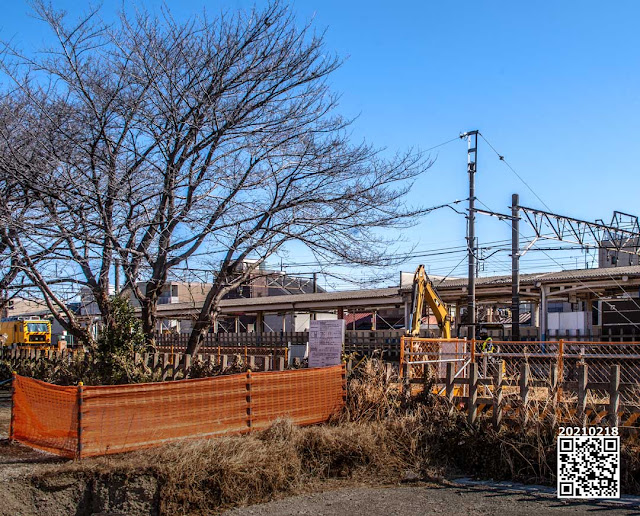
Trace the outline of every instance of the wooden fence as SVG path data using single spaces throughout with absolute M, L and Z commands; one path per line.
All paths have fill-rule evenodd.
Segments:
M 309 332 L 272 332 L 254 333 L 210 333 L 205 337 L 205 341 L 200 350 L 201 353 L 218 353 L 218 348 L 223 353 L 232 354 L 240 349 L 248 348 L 251 354 L 259 355 L 264 353 L 271 354 L 271 350 L 275 350 L 279 353 L 289 345 L 303 345 L 308 343 Z M 401 337 L 405 335 L 405 330 L 377 330 L 373 331 L 347 330 L 345 334 L 345 354 L 355 353 L 361 356 L 370 356 L 377 352 L 383 352 L 383 358 L 395 361 L 400 358 L 400 345 Z M 177 352 L 186 350 L 189 335 L 183 334 L 160 334 L 156 337 L 159 351 L 166 352 Z M 434 336 L 435 330 L 424 330 L 420 332 L 422 337 Z
M 144 365 L 150 369 L 152 373 L 160 375 L 163 381 L 190 377 L 190 369 L 196 360 L 204 365 L 226 369 L 240 361 L 250 369 L 256 371 L 282 371 L 287 369 L 287 358 L 286 353 L 269 355 L 265 354 L 259 355 L 246 354 L 247 349 L 241 348 L 239 353 L 227 354 L 209 353 L 193 356 L 182 353 L 134 353 L 134 363 Z M 27 364 L 35 366 L 43 361 L 69 363 L 77 359 L 88 358 L 89 354 L 76 350 L 61 351 L 24 349 L 0 350 L 0 360 L 6 361 L 12 368 Z
M 200 365 L 225 370 L 240 364 L 253 371 L 283 371 L 290 368 L 287 349 L 276 350 L 275 354 L 266 354 L 263 347 L 260 354 L 252 354 L 253 349 L 248 347 L 240 348 L 220 348 L 237 352 L 233 353 L 201 353 L 194 356 L 188 354 L 176 352 L 172 353 L 134 353 L 134 364 L 144 364 L 153 374 L 157 374 L 163 381 L 169 381 L 191 377 L 191 368 L 197 361 Z M 78 350 L 67 350 L 63 351 L 24 349 L 14 349 L 0 348 L 0 360 L 5 361 L 12 368 L 28 365 L 36 367 L 41 361 L 69 363 L 75 360 L 89 357 L 88 353 Z M 384 365 L 388 375 L 397 374 L 397 366 L 387 361 Z M 349 358 L 344 365 L 349 372 L 359 363 Z M 298 368 L 302 361 L 298 358 L 293 358 L 290 363 L 294 368 Z
M 447 363 L 445 377 L 436 379 L 437 383 L 444 384 L 444 388 L 440 390 L 452 403 L 452 410 L 457 406 L 465 409 L 470 423 L 475 423 L 480 413 L 490 415 L 496 429 L 506 420 L 518 420 L 524 423 L 531 417 L 552 417 L 558 422 L 584 427 L 590 425 L 606 425 L 629 431 L 637 431 L 640 418 L 640 401 L 638 397 L 638 384 L 620 382 L 620 365 L 611 366 L 609 378 L 606 382 L 589 382 L 588 364 L 579 364 L 577 370 L 577 381 L 560 381 L 557 366 L 552 369 L 551 376 L 547 381 L 531 378 L 529 363 L 521 363 L 519 378 L 505 378 L 503 373 L 505 369 L 504 362 L 500 362 L 492 378 L 479 378 L 478 363 L 468 364 L 468 377 L 456 377 L 455 364 Z M 638 402 L 621 403 L 622 398 Z M 455 394 L 463 391 L 462 395 Z

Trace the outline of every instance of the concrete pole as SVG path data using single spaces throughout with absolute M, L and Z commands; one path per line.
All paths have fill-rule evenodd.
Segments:
M 256 324 L 256 333 L 263 333 L 264 329 L 264 314 L 261 310 L 257 313 Z
M 541 305 L 537 302 L 532 302 L 531 305 L 531 321 L 532 327 L 534 327 L 538 328 L 540 323 L 539 312 L 539 305 Z
M 586 305 L 586 329 L 589 335 L 593 333 L 593 300 L 591 294 L 588 294 L 585 305 Z
M 476 269 L 475 224 L 475 178 L 477 159 L 477 140 L 478 130 L 466 133 L 468 144 L 468 164 L 469 186 L 468 223 L 467 241 L 468 247 L 468 278 L 467 313 L 469 328 L 467 338 L 475 338 L 475 333 L 476 311 L 475 288 Z
M 520 327 L 519 322 L 520 312 L 519 308 L 520 304 L 519 288 L 520 275 L 519 270 L 519 194 L 513 194 L 512 197 L 512 283 L 512 303 L 511 307 L 512 317 L 512 340 L 516 341 L 520 340 Z
M 540 318 L 540 340 L 545 341 L 547 336 L 548 326 L 548 303 L 547 296 L 548 294 L 546 285 L 541 285 L 541 304 L 540 311 L 541 309 Z

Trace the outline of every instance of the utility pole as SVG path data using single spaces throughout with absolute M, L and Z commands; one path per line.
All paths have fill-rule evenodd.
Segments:
M 475 338 L 476 309 L 475 292 L 476 266 L 475 213 L 475 178 L 477 158 L 478 130 L 462 133 L 461 138 L 467 137 L 468 147 L 468 164 L 469 186 L 468 223 L 467 239 L 468 249 L 468 287 L 467 306 L 468 330 L 467 334 L 468 338 Z
M 512 225 L 512 304 L 511 308 L 512 330 L 512 340 L 516 341 L 520 339 L 520 334 L 519 319 L 520 313 L 519 309 L 520 305 L 519 288 L 520 275 L 519 272 L 519 194 L 512 194 L 512 215 L 511 219 Z

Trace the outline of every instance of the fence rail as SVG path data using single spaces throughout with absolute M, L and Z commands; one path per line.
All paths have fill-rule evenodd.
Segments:
M 524 424 L 530 417 L 550 417 L 561 423 L 572 423 L 582 427 L 590 425 L 606 425 L 628 431 L 638 431 L 640 418 L 640 405 L 638 401 L 638 386 L 634 383 L 621 383 L 620 378 L 620 367 L 616 365 L 611 366 L 607 382 L 588 382 L 588 365 L 582 363 L 578 367 L 577 382 L 560 382 L 556 367 L 548 382 L 533 379 L 530 374 L 530 365 L 521 363 L 518 379 L 508 379 L 503 376 L 504 367 L 498 367 L 493 378 L 480 378 L 478 364 L 470 363 L 468 377 L 464 378 L 456 378 L 453 364 L 447 364 L 446 377 L 436 380 L 445 384 L 444 393 L 452 403 L 452 408 L 457 405 L 463 407 L 467 412 L 469 423 L 475 423 L 480 412 L 492 417 L 494 426 L 498 427 L 507 419 L 520 421 Z M 635 394 L 635 402 L 622 403 L 623 394 L 630 391 Z M 456 385 L 466 386 L 466 394 L 456 395 Z M 605 391 L 606 397 L 598 393 Z
M 216 353 L 219 347 L 225 353 L 231 354 L 247 347 L 252 354 L 259 355 L 263 352 L 270 353 L 271 348 L 280 353 L 289 345 L 304 345 L 308 343 L 309 332 L 248 332 L 246 333 L 210 333 L 205 336 L 205 340 L 199 351 L 203 353 Z M 346 330 L 344 351 L 349 354 L 355 353 L 361 356 L 370 356 L 377 352 L 382 352 L 385 359 L 398 361 L 400 354 L 400 341 L 405 334 L 405 330 Z M 156 339 L 158 350 L 162 352 L 178 352 L 186 350 L 189 335 L 183 334 L 157 334 Z M 434 334 L 436 330 L 421 330 L 421 337 L 428 337 Z
M 240 361 L 248 368 L 255 371 L 284 371 L 289 365 L 286 350 L 282 353 L 254 355 L 243 353 L 248 351 L 243 348 L 240 353 L 212 353 L 192 355 L 181 353 L 135 353 L 133 357 L 134 364 L 146 366 L 150 373 L 158 375 L 162 381 L 168 381 L 191 377 L 191 367 L 197 362 L 201 364 L 225 370 Z M 43 361 L 54 363 L 59 362 L 71 364 L 75 360 L 89 358 L 88 354 L 78 350 L 64 351 L 15 349 L 0 351 L 0 360 L 5 361 L 14 369 L 27 364 L 36 366 Z M 292 363 L 300 361 L 293 359 Z
M 405 337 L 401 347 L 400 374 L 406 385 L 424 384 L 433 381 L 435 390 L 448 396 L 461 396 L 466 407 L 476 407 L 473 397 L 477 392 L 490 398 L 491 402 L 483 401 L 481 405 L 497 414 L 505 410 L 503 406 L 495 406 L 495 399 L 502 399 L 507 386 L 510 396 L 517 392 L 523 394 L 526 390 L 514 391 L 513 387 L 527 386 L 526 395 L 535 395 L 535 401 L 542 402 L 552 401 L 556 408 L 562 405 L 567 409 L 558 411 L 566 415 L 571 411 L 580 415 L 580 408 L 585 409 L 585 400 L 596 409 L 589 409 L 587 413 L 597 415 L 583 420 L 589 424 L 607 419 L 621 418 L 626 426 L 637 426 L 640 418 L 640 342 L 586 342 L 571 340 L 536 342 L 482 341 L 458 339 L 426 339 Z M 613 396 L 624 410 L 625 417 L 615 412 L 603 413 L 602 406 L 608 406 Z M 614 379 L 618 387 L 612 396 L 611 386 Z

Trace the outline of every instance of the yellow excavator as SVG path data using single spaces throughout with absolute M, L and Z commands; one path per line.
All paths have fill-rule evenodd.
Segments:
M 436 318 L 441 333 L 440 338 L 451 339 L 451 318 L 445 305 L 438 294 L 436 289 L 425 271 L 424 265 L 419 265 L 414 275 L 412 301 L 410 319 L 407 334 L 415 337 L 419 336 L 422 314 L 424 310 L 425 300 Z

